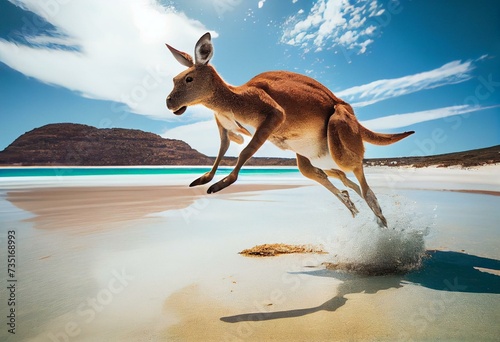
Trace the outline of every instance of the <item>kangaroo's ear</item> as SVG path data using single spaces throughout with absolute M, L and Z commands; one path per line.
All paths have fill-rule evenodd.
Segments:
M 207 32 L 199 39 L 195 46 L 195 63 L 199 65 L 202 64 L 207 64 L 210 60 L 213 54 L 213 47 L 211 41 L 211 36 L 209 32 Z
M 188 54 L 184 52 L 178 50 L 174 48 L 167 44 L 166 45 L 178 62 L 183 65 L 187 67 L 190 67 L 194 65 L 192 57 Z

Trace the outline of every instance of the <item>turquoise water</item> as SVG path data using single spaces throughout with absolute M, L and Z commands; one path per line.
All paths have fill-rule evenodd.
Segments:
M 200 174 L 209 171 L 210 167 L 135 167 L 131 168 L 123 167 L 88 167 L 62 168 L 54 167 L 34 168 L 31 167 L 27 168 L 0 168 L 0 177 L 36 177 L 41 176 L 45 177 L 50 176 L 87 176 L 118 175 L 165 175 Z M 280 174 L 299 173 L 298 169 L 293 167 L 273 168 L 243 168 L 239 174 L 246 175 L 271 174 Z M 229 174 L 232 170 L 231 166 L 218 169 L 218 174 Z

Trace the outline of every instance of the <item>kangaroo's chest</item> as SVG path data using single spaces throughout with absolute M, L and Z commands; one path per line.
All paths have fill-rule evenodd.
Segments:
M 230 132 L 239 133 L 241 133 L 248 136 L 251 136 L 251 134 L 245 127 L 241 125 L 239 121 L 236 121 L 236 119 L 233 112 L 214 112 L 215 116 L 220 125 Z
M 232 112 L 216 112 L 215 115 L 220 124 L 226 129 L 230 131 L 236 131 L 239 127 Z

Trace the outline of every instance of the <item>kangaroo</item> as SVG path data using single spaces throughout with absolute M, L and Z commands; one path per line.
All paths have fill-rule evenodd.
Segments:
M 195 45 L 195 58 L 166 44 L 177 61 L 188 68 L 173 78 L 174 85 L 173 89 L 166 99 L 166 107 L 177 115 L 183 114 L 188 106 L 200 104 L 214 111 L 215 120 L 217 124 L 221 140 L 219 152 L 211 169 L 189 185 L 196 186 L 208 183 L 212 180 L 221 161 L 232 141 L 240 144 L 244 141 L 242 135 L 251 136 L 251 140 L 239 155 L 236 165 L 229 175 L 209 187 L 207 191 L 210 195 L 227 187 L 236 181 L 240 170 L 249 158 L 268 140 L 281 149 L 295 151 L 298 168 L 304 176 L 321 184 L 336 196 L 350 211 L 353 217 L 358 213 L 346 190 L 341 191 L 329 181 L 328 176 L 339 179 L 345 186 L 353 190 L 364 199 L 376 216 L 381 227 L 387 227 L 387 223 L 374 193 L 369 187 L 363 171 L 364 141 L 378 145 L 386 145 L 394 143 L 414 133 L 414 131 L 395 134 L 375 133 L 362 126 L 358 121 L 351 106 L 336 96 L 318 81 L 303 75 L 286 71 L 272 71 L 259 74 L 241 86 L 233 86 L 226 83 L 209 62 L 213 55 L 213 47 L 210 33 L 205 33 Z M 345 172 L 353 172 L 361 187 L 346 177 Z M 255 131 L 253 137 L 244 125 L 253 127 Z

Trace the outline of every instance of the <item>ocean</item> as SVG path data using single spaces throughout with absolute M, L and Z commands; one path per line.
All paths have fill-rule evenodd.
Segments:
M 202 174 L 210 170 L 210 167 L 191 167 L 187 166 L 149 167 L 144 167 L 14 167 L 0 168 L 0 177 L 47 177 L 54 176 L 58 177 L 65 176 L 103 176 L 148 175 L 173 175 Z M 269 175 L 299 173 L 298 169 L 293 167 L 245 167 L 240 172 L 241 175 Z M 216 173 L 220 175 L 226 175 L 230 173 L 233 167 L 220 167 Z

